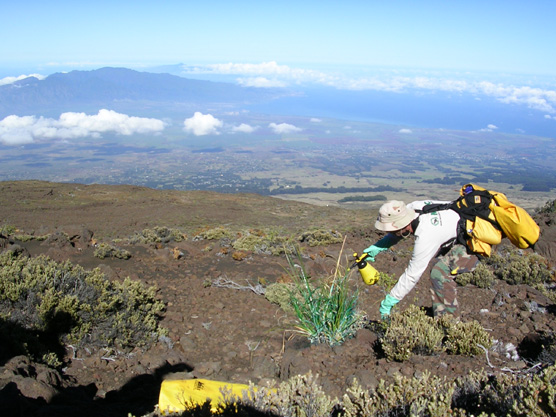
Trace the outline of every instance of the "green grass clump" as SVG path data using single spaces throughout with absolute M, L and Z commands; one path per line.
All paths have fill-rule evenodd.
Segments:
M 58 344 L 71 344 L 76 347 L 99 348 L 113 348 L 124 351 L 137 347 L 149 346 L 166 332 L 158 325 L 164 304 L 156 298 L 156 287 L 147 288 L 142 284 L 127 278 L 122 282 L 110 282 L 98 268 L 88 271 L 69 262 L 58 263 L 42 255 L 32 258 L 16 255 L 9 250 L 0 254 L 0 318 L 4 318 L 3 329 L 19 329 L 24 336 L 10 338 L 14 347 L 24 347 L 36 359 L 49 354 L 46 344 L 54 342 Z
M 131 258 L 131 253 L 124 249 L 119 248 L 109 244 L 104 243 L 100 243 L 95 250 L 93 254 L 96 257 L 100 259 L 110 258 L 127 259 Z
M 293 307 L 297 321 L 296 331 L 304 335 L 313 343 L 325 343 L 331 346 L 340 344 L 350 337 L 354 335 L 357 330 L 362 327 L 363 315 L 357 308 L 358 298 L 357 290 L 351 292 L 349 288 L 349 272 L 343 275 L 335 276 L 328 284 L 325 279 L 318 283 L 310 282 L 310 279 L 301 263 L 297 264 L 288 256 L 290 276 L 294 284 L 290 294 L 290 302 Z

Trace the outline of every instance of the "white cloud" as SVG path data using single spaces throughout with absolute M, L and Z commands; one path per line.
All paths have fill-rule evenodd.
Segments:
M 270 123 L 269 126 L 273 131 L 274 133 L 279 134 L 286 134 L 303 131 L 302 130 L 302 129 L 290 124 L 284 123 L 278 124 L 274 123 Z
M 196 136 L 200 136 L 212 134 L 218 135 L 219 133 L 218 128 L 222 127 L 223 122 L 213 116 L 209 114 L 204 115 L 200 112 L 195 112 L 193 117 L 184 120 L 184 129 L 186 132 L 194 134 Z
M 83 113 L 77 113 L 69 112 L 61 114 L 59 120 L 43 117 L 10 115 L 0 121 L 0 142 L 9 145 L 18 145 L 32 143 L 36 140 L 45 139 L 72 139 L 82 137 L 100 137 L 101 133 L 112 132 L 123 135 L 131 135 L 135 133 L 147 134 L 161 132 L 165 127 L 165 123 L 157 119 L 133 117 L 110 110 L 102 109 L 95 115 L 87 115 Z
M 310 122 L 317 123 L 323 122 L 322 121 L 322 119 L 316 118 L 314 118 L 314 117 L 310 119 Z
M 485 132 L 491 132 L 499 128 L 496 125 L 492 124 L 488 124 L 486 128 L 483 128 L 478 131 Z
M 229 75 L 233 74 L 249 76 L 246 78 L 238 78 L 238 83 L 245 86 L 270 87 L 276 87 L 285 86 L 292 83 L 308 83 L 319 84 L 339 89 L 356 90 L 371 90 L 395 92 L 414 91 L 440 91 L 458 93 L 466 93 L 476 95 L 479 100 L 481 96 L 493 97 L 503 103 L 524 105 L 532 109 L 551 114 L 556 114 L 556 90 L 551 90 L 526 86 L 518 86 L 498 84 L 483 80 L 472 74 L 425 73 L 425 75 L 412 74 L 404 76 L 392 71 L 374 70 L 371 76 L 354 76 L 337 73 L 333 74 L 324 72 L 280 65 L 274 61 L 254 64 L 231 63 L 189 67 L 183 67 L 183 74 L 205 73 Z
M 277 88 L 286 87 L 288 83 L 275 79 L 269 79 L 265 77 L 256 77 L 252 78 L 241 78 L 237 79 L 238 84 L 244 87 L 270 88 Z
M 411 129 L 404 128 L 399 130 L 399 133 L 405 134 L 409 134 L 413 133 Z
M 251 133 L 255 131 L 257 129 L 256 128 L 244 123 L 243 123 L 238 126 L 234 126 L 232 129 L 233 132 L 246 133 Z
M 34 77 L 40 80 L 41 80 L 47 77 L 44 76 L 39 74 L 31 74 L 27 75 L 21 75 L 16 77 L 12 76 L 6 77 L 0 79 L 0 86 L 14 83 L 14 82 L 25 79 L 30 77 Z
M 330 76 L 324 73 L 319 71 L 297 68 L 293 68 L 286 65 L 280 65 L 273 61 L 256 64 L 234 63 L 216 64 L 201 66 L 184 66 L 182 69 L 182 75 L 191 74 L 204 74 L 208 73 L 213 74 L 255 76 L 250 81 L 246 81 L 241 78 L 237 80 L 243 85 L 247 82 L 251 83 L 257 81 L 261 84 L 266 77 L 275 87 L 285 86 L 291 83 L 301 83 L 303 82 L 324 84 L 330 82 Z

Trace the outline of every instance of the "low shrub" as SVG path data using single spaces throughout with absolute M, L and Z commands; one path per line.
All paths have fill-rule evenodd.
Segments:
M 279 306 L 286 312 L 291 313 L 295 312 L 291 302 L 291 296 L 293 289 L 292 284 L 278 283 L 274 283 L 267 285 L 265 293 L 265 298 L 270 302 Z
M 480 288 L 488 289 L 492 287 L 496 281 L 495 275 L 494 274 L 485 263 L 479 263 L 474 271 L 466 273 L 458 274 L 455 279 L 455 280 L 459 285 L 464 286 L 468 284 L 474 285 Z
M 397 279 L 395 275 L 379 271 L 379 276 L 378 280 L 376 284 L 377 285 L 382 289 L 385 294 L 388 294 L 395 285 L 397 283 Z
M 537 374 L 509 374 L 489 375 L 485 372 L 471 372 L 466 376 L 453 379 L 441 378 L 424 371 L 419 377 L 406 377 L 397 375 L 391 384 L 381 380 L 376 388 L 365 389 L 355 380 L 340 400 L 332 399 L 326 395 L 311 374 L 295 376 L 275 387 L 252 387 L 240 398 L 225 394 L 225 402 L 219 406 L 216 412 L 210 413 L 210 403 L 184 411 L 180 416 L 271 416 L 324 417 L 339 415 L 347 417 L 391 417 L 414 416 L 444 417 L 450 415 L 462 417 L 467 416 L 529 416 L 546 417 L 556 415 L 556 366 L 546 368 Z
M 125 351 L 137 347 L 149 346 L 165 333 L 165 329 L 159 327 L 160 315 L 164 308 L 163 303 L 156 299 L 156 287 L 147 288 L 142 284 L 126 278 L 123 282 L 112 282 L 106 279 L 98 268 L 88 271 L 67 261 L 59 264 L 43 255 L 31 258 L 17 255 L 10 251 L 6 251 L 0 254 L 0 315 L 6 322 L 19 327 L 27 337 L 39 343 L 46 338 L 56 340 L 58 344 L 71 344 L 77 348 L 111 348 Z M 24 341 L 19 346 L 27 346 L 30 355 L 39 360 L 38 354 L 46 355 L 45 348 L 31 345 Z M 16 346 L 19 341 L 11 340 Z
M 241 250 L 253 252 L 257 254 L 272 255 L 280 255 L 290 251 L 290 252 L 295 250 L 292 238 L 273 229 L 263 230 L 252 230 L 242 231 L 236 239 L 232 243 L 232 247 L 237 250 Z
M 321 229 L 305 232 L 298 238 L 299 242 L 307 242 L 311 246 L 326 246 L 338 243 L 342 243 L 343 237 L 341 233 L 335 230 L 324 230 Z
M 552 281 L 553 279 L 553 271 L 551 271 L 545 258 L 535 253 L 525 252 L 512 246 L 500 247 L 497 252 L 487 259 L 487 263 L 494 271 L 496 277 L 507 282 L 512 285 L 525 284 L 532 286 Z
M 407 360 L 414 354 L 432 355 L 443 350 L 442 342 L 444 337 L 444 333 L 442 329 L 435 321 L 432 317 L 427 316 L 423 310 L 415 305 L 410 305 L 408 309 L 400 313 L 392 313 L 391 320 L 381 341 L 381 345 L 387 359 L 397 361 L 403 361 Z
M 177 242 L 182 241 L 186 239 L 186 234 L 179 230 L 166 227 L 165 226 L 161 227 L 157 226 L 152 229 L 144 229 L 140 232 L 136 233 L 129 239 L 131 243 L 142 243 L 146 244 L 153 243 L 168 243 L 172 241 Z
M 428 372 L 424 372 L 420 378 L 408 378 L 397 375 L 393 384 L 387 384 L 384 380 L 380 381 L 376 389 L 365 390 L 356 381 L 347 389 L 343 399 L 343 408 L 346 417 L 397 416 L 446 416 L 451 414 L 451 402 L 455 387 L 444 378 L 433 376 Z
M 100 259 L 110 258 L 127 259 L 131 258 L 131 253 L 125 249 L 119 248 L 109 244 L 105 243 L 99 243 L 93 254 L 96 257 Z
M 484 352 L 483 348 L 488 350 L 492 345 L 492 340 L 490 336 L 480 323 L 475 320 L 464 322 L 459 321 L 450 315 L 444 315 L 437 319 L 438 323 L 445 333 L 445 337 L 444 346 L 448 353 L 456 355 L 474 356 Z
M 543 206 L 537 210 L 537 213 L 542 214 L 556 213 L 556 198 L 555 200 L 549 201 L 546 202 L 544 206 Z
M 489 335 L 477 321 L 461 322 L 450 315 L 434 318 L 427 316 L 424 310 L 414 305 L 410 305 L 404 312 L 392 313 L 390 321 L 386 326 L 384 333 L 379 335 L 380 345 L 387 359 L 400 362 L 408 360 L 414 354 L 433 355 L 446 350 L 449 354 L 474 356 L 483 352 L 480 345 L 487 349 L 491 347 L 492 341 Z
M 194 238 L 194 240 L 217 240 L 229 238 L 233 238 L 236 234 L 229 229 L 220 226 L 218 227 L 212 228 L 199 232 Z

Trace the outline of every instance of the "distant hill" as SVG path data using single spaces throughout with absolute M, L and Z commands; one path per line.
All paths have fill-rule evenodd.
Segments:
M 193 105 L 197 106 L 212 103 L 247 103 L 268 100 L 277 95 L 277 92 L 267 89 L 245 88 L 235 84 L 188 79 L 170 74 L 141 72 L 124 68 L 113 68 L 108 67 L 90 71 L 76 71 L 52 74 L 43 80 L 32 77 L 24 79 L 12 84 L 0 86 L 0 119 L 12 114 L 21 115 L 32 115 L 56 116 L 65 111 L 96 111 L 100 108 L 106 108 L 118 111 L 132 111 L 145 115 L 168 111 Z

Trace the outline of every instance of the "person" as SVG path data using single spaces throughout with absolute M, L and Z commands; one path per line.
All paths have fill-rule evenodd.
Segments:
M 431 260 L 435 259 L 430 274 L 433 315 L 438 316 L 445 314 L 457 315 L 458 311 L 457 290 L 457 284 L 454 279 L 458 273 L 469 272 L 473 271 L 479 261 L 477 256 L 468 252 L 466 246 L 458 243 L 456 237 L 460 218 L 459 214 L 450 209 L 435 211 L 419 214 L 425 205 L 450 202 L 434 201 L 416 201 L 406 205 L 403 201 L 391 200 L 381 206 L 378 217 L 375 224 L 375 228 L 381 231 L 388 232 L 383 238 L 363 251 L 368 254 L 368 259 L 374 262 L 376 256 L 402 240 L 414 235 L 415 239 L 412 256 L 405 270 L 396 284 L 381 302 L 379 310 L 382 319 L 388 318 L 392 308 L 408 294 L 415 286 L 427 268 Z

